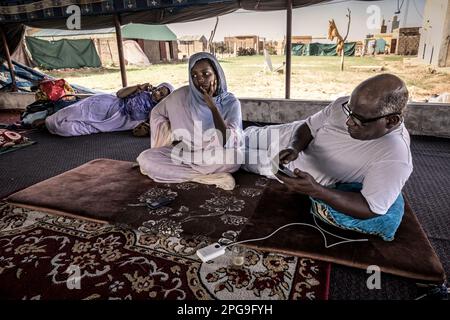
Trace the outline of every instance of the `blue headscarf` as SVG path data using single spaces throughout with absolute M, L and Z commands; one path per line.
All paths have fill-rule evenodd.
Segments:
M 203 95 L 194 85 L 191 74 L 192 69 L 199 60 L 208 59 L 216 73 L 217 81 L 217 96 L 212 97 L 213 100 L 219 111 L 226 123 L 235 120 L 239 122 L 241 129 L 242 127 L 241 113 L 239 100 L 235 98 L 235 96 L 227 91 L 226 79 L 223 70 L 218 61 L 212 54 L 205 52 L 200 52 L 191 56 L 189 60 L 189 106 L 194 120 L 198 120 L 202 121 L 202 127 L 203 131 L 210 129 L 215 127 L 211 111 L 204 100 Z
M 129 115 L 132 121 L 141 120 L 147 120 L 152 109 L 158 103 L 153 100 L 152 96 L 152 92 L 146 91 L 137 92 L 129 96 L 124 98 L 120 100 L 121 112 L 124 115 Z M 165 87 L 169 90 L 169 94 L 174 91 L 174 87 L 170 84 L 165 82 L 160 84 L 155 88 Z

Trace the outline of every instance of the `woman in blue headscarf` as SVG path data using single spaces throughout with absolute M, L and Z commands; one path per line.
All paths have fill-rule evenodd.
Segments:
M 224 73 L 216 58 L 209 53 L 201 52 L 191 56 L 189 63 L 189 86 L 185 86 L 178 89 L 152 110 L 150 118 L 151 148 L 141 153 L 137 159 L 143 173 L 158 182 L 173 183 L 192 181 L 203 183 L 214 184 L 225 189 L 232 189 L 235 181 L 229 173 L 239 170 L 240 148 L 242 133 L 242 119 L 240 102 L 233 94 L 228 92 Z
M 49 132 L 62 136 L 74 136 L 85 135 L 102 132 L 106 132 L 130 130 L 134 128 L 143 121 L 148 119 L 151 111 L 154 106 L 173 91 L 174 87 L 168 83 L 162 83 L 155 88 L 147 83 L 120 89 L 116 94 L 97 94 L 81 100 L 65 108 L 46 118 L 45 124 Z

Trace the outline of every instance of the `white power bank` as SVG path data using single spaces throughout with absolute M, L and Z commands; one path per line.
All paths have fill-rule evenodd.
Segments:
M 225 254 L 225 247 L 223 247 L 219 244 L 217 243 L 213 243 L 213 244 L 197 250 L 196 253 L 199 258 L 204 262 L 206 262 L 214 259 L 220 256 Z

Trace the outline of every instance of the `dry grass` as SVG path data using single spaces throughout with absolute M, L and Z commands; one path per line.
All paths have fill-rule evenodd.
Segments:
M 291 98 L 304 99 L 331 100 L 339 96 L 349 94 L 358 83 L 380 72 L 376 72 L 368 70 L 353 70 L 350 66 L 383 66 L 383 72 L 395 73 L 407 82 L 413 101 L 423 101 L 432 95 L 450 91 L 450 74 L 429 71 L 428 67 L 411 64 L 409 59 L 399 56 L 355 57 L 346 57 L 345 72 L 340 72 L 340 57 L 302 57 L 294 56 L 292 60 L 292 75 Z M 264 58 L 260 56 L 219 59 L 226 74 L 229 90 L 239 97 L 284 98 L 284 74 L 264 72 Z M 54 71 L 48 73 L 56 77 L 64 78 L 70 82 L 102 91 L 113 92 L 121 88 L 121 79 L 118 67 L 108 67 L 110 68 L 76 70 Z M 155 84 L 165 81 L 172 83 L 177 87 L 188 84 L 188 78 L 187 63 L 163 64 L 153 65 L 145 68 L 133 67 L 127 67 L 128 85 L 145 82 Z M 281 56 L 272 56 L 272 63 L 275 68 L 280 67 L 285 59 Z

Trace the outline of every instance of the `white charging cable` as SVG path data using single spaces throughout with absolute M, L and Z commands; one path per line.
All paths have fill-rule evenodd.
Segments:
M 295 226 L 299 225 L 312 227 L 318 230 L 321 234 L 324 240 L 325 246 L 326 249 L 342 244 L 352 242 L 359 242 L 368 241 L 368 239 L 349 239 L 332 233 L 321 228 L 317 223 L 315 216 L 313 216 L 314 222 L 316 226 L 306 223 L 290 223 L 282 226 L 277 229 L 266 237 L 244 240 L 236 242 L 223 246 L 218 243 L 214 243 L 210 245 L 203 248 L 197 250 L 196 254 L 203 262 L 207 262 L 225 254 L 225 250 L 230 247 L 240 244 L 244 243 L 264 240 L 269 238 L 279 231 L 290 226 Z M 329 234 L 338 238 L 344 240 L 339 242 L 328 245 L 327 239 L 325 233 Z
M 268 236 L 259 238 L 244 240 L 228 244 L 223 248 L 227 248 L 239 244 L 258 241 L 265 240 L 271 237 L 279 231 L 290 226 L 302 225 L 312 227 L 318 230 L 321 234 L 324 240 L 325 246 L 326 249 L 342 244 L 352 242 L 364 242 L 370 239 L 349 239 L 332 233 L 326 230 L 321 228 L 317 223 L 316 218 L 313 216 L 314 221 L 316 226 L 306 223 L 291 223 L 284 225 L 280 227 L 270 234 Z M 339 242 L 328 245 L 327 239 L 325 233 L 329 234 L 338 238 L 344 240 Z

